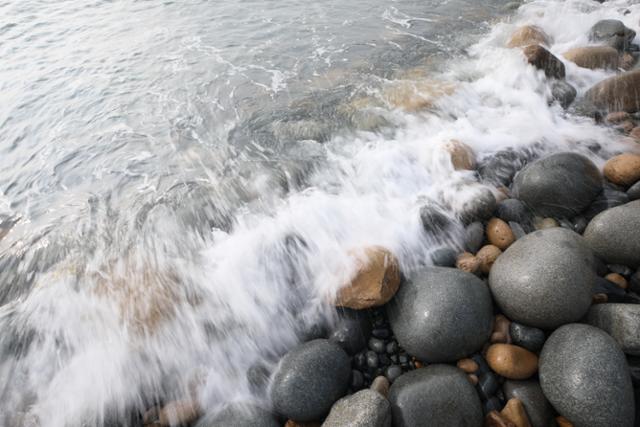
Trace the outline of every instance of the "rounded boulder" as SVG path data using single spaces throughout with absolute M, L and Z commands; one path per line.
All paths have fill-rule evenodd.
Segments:
M 387 307 L 391 327 L 400 345 L 411 354 L 423 362 L 432 363 L 456 361 L 480 349 L 490 336 L 492 328 L 492 305 L 490 292 L 486 284 L 472 274 L 453 268 L 430 267 L 421 269 L 412 274 Z

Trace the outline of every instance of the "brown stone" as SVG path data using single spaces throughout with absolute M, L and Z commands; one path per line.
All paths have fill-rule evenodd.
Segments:
M 464 252 L 458 256 L 456 263 L 456 267 L 461 270 L 474 274 L 478 273 L 480 269 L 480 260 L 472 254 L 468 252 Z
M 370 387 L 370 388 L 385 397 L 387 397 L 389 392 L 390 384 L 389 380 L 386 377 L 382 376 L 377 376 L 373 381 Z
M 600 82 L 587 91 L 586 98 L 593 102 L 596 107 L 605 109 L 609 111 L 625 111 L 631 113 L 636 112 L 640 110 L 640 69 L 637 69 L 613 76 Z
M 497 246 L 493 245 L 486 245 L 477 252 L 476 256 L 480 261 L 480 270 L 485 274 L 489 274 L 490 270 L 494 263 L 497 259 L 503 252 Z
M 284 427 L 321 427 L 322 423 L 318 422 L 299 422 L 292 420 L 288 420 L 285 425 Z
M 618 129 L 627 134 L 631 132 L 635 127 L 635 123 L 631 120 L 627 120 L 618 124 Z
M 630 121 L 632 118 L 630 114 L 626 112 L 622 111 L 618 111 L 616 112 L 612 112 L 607 115 L 605 119 L 606 122 L 612 124 L 622 123 L 628 121 Z
M 510 421 L 517 427 L 532 427 L 529 419 L 523 404 L 519 399 L 511 398 L 506 404 L 501 413 L 502 416 Z
M 158 412 L 158 422 L 162 427 L 187 425 L 197 420 L 200 416 L 201 411 L 197 402 L 189 400 L 185 400 L 181 401 L 174 401 L 167 404 Z
M 336 305 L 340 307 L 346 307 L 354 309 L 363 309 L 380 306 L 388 302 L 396 293 L 400 285 L 400 271 L 397 258 L 385 248 L 374 246 L 365 249 L 363 254 L 352 253 L 358 264 L 357 272 L 349 284 L 341 288 L 336 299 Z
M 450 154 L 452 164 L 455 170 L 476 170 L 476 161 L 475 154 L 470 146 L 457 140 L 452 140 L 444 147 Z
M 538 366 L 538 357 L 533 353 L 521 347 L 509 344 L 493 344 L 488 349 L 486 355 L 486 360 L 493 371 L 509 379 L 519 380 L 526 379 L 530 377 L 537 372 Z
M 543 30 L 536 26 L 530 25 L 521 27 L 513 33 L 506 46 L 510 48 L 521 47 L 525 47 L 531 45 L 539 44 L 543 45 L 550 46 L 551 42 L 550 38 Z
M 485 422 L 484 427 L 516 427 L 515 424 L 510 421 L 504 417 L 496 411 L 492 411 L 487 414 L 485 418 Z
M 568 60 L 576 64 L 581 67 L 591 69 L 617 69 L 619 66 L 619 58 L 618 51 L 614 48 L 607 46 L 586 46 L 572 49 L 566 52 L 563 56 Z
M 627 289 L 629 285 L 628 284 L 627 280 L 621 275 L 617 273 L 610 273 L 605 276 L 605 279 L 615 284 L 619 287 L 623 289 Z
M 524 48 L 523 52 L 528 62 L 535 67 L 543 71 L 548 78 L 563 79 L 565 76 L 565 67 L 561 60 L 560 60 L 545 48 L 539 45 L 531 45 Z
M 476 385 L 478 384 L 479 380 L 478 376 L 474 374 L 468 374 L 467 377 L 470 383 L 475 386 Z
M 640 141 L 640 127 L 635 127 L 628 135 L 638 141 Z
M 601 293 L 597 293 L 592 296 L 592 303 L 594 304 L 598 304 L 607 303 L 608 299 L 608 298 L 607 294 Z
M 489 220 L 486 229 L 486 234 L 489 242 L 501 250 L 507 249 L 515 240 L 515 236 L 509 225 L 503 220 L 494 217 Z
M 512 342 L 511 341 L 509 330 L 511 321 L 503 315 L 500 314 L 495 316 L 494 321 L 494 325 L 493 332 L 491 338 L 491 343 L 504 343 L 508 344 Z
M 638 58 L 632 54 L 628 52 L 624 52 L 620 57 L 619 62 L 619 67 L 623 69 L 624 70 L 629 70 L 633 68 L 633 67 L 636 63 Z
M 469 358 L 464 358 L 466 359 L 460 359 L 457 363 L 457 367 L 469 374 L 473 374 L 477 372 L 479 368 L 478 364 L 473 360 Z
M 623 186 L 630 186 L 640 180 L 640 155 L 629 153 L 625 153 L 620 155 L 613 157 L 606 162 L 603 171 L 606 178 L 612 183 Z
M 557 422 L 558 427 L 574 427 L 574 426 L 569 420 L 562 416 L 558 416 L 556 419 L 556 424 Z
M 559 225 L 558 221 L 553 218 L 543 218 L 535 216 L 533 221 L 535 230 L 541 230 L 549 228 L 559 227 Z

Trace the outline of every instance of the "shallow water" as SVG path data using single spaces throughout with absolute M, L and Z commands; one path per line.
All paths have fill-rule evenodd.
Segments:
M 460 244 L 459 208 L 484 188 L 473 173 L 453 171 L 442 146 L 453 137 L 472 146 L 481 161 L 506 148 L 543 152 L 569 149 L 583 152 L 600 161 L 592 147 L 601 146 L 600 156 L 628 144 L 623 137 L 557 105 L 550 105 L 546 79 L 525 64 L 520 52 L 502 48 L 510 33 L 521 23 L 538 24 L 555 39 L 551 51 L 557 54 L 587 43 L 587 30 L 599 19 L 616 18 L 638 31 L 640 6 L 631 1 L 532 1 L 512 13 L 501 0 L 307 2 L 302 0 L 253 1 L 91 2 L 4 1 L 0 3 L 0 310 L 0 425 L 91 426 L 123 421 L 127 414 L 150 406 L 157 399 L 180 399 L 194 394 L 210 412 L 228 401 L 254 399 L 244 373 L 257 360 L 269 365 L 321 323 L 331 322 L 332 312 L 327 302 L 355 267 L 348 251 L 377 243 L 395 252 L 406 272 L 427 261 L 429 252 L 443 243 Z M 432 235 L 423 230 L 417 211 L 425 204 L 438 204 L 456 224 L 447 235 Z M 567 64 L 567 78 L 581 93 L 612 72 L 592 71 Z

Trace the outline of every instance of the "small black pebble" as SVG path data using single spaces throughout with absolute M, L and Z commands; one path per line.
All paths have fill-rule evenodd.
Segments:
M 484 404 L 484 408 L 485 414 L 486 414 L 492 411 L 496 411 L 500 412 L 502 409 L 502 404 L 498 398 L 496 397 L 491 397 L 491 398 L 487 400 Z
M 379 357 L 380 364 L 383 366 L 387 366 L 391 364 L 391 361 L 389 357 L 385 354 L 380 354 Z
M 523 325 L 516 322 L 511 322 L 510 327 L 510 335 L 514 344 L 522 347 L 533 352 L 538 352 L 543 346 L 546 339 L 544 332 L 540 329 Z
M 354 364 L 355 367 L 360 370 L 365 370 L 367 366 L 367 357 L 364 352 L 363 354 L 362 352 L 355 355 L 353 360 Z
M 390 332 L 388 328 L 377 328 L 372 331 L 372 335 L 377 338 L 382 339 L 388 339 L 390 336 Z
M 387 354 L 393 354 L 397 353 L 398 349 L 399 349 L 398 345 L 396 341 L 391 341 L 393 342 L 389 342 L 386 346 L 386 350 Z
M 379 366 L 379 362 L 378 355 L 373 351 L 367 351 L 366 356 L 366 362 L 368 367 L 371 368 L 376 368 Z
M 351 388 L 354 390 L 359 390 L 363 388 L 364 386 L 364 378 L 363 373 L 357 370 L 353 370 L 352 373 L 351 384 Z
M 392 363 L 397 364 L 399 363 L 399 359 L 397 355 L 396 356 L 395 354 L 390 356 L 390 359 Z
M 398 358 L 400 364 L 408 364 L 409 360 L 409 357 L 405 354 L 400 354 Z
M 497 391 L 499 387 L 496 375 L 491 372 L 487 372 L 479 377 L 478 388 L 480 395 L 483 400 L 487 400 L 494 396 Z
M 385 342 L 380 339 L 371 337 L 368 344 L 369 349 L 377 353 L 385 353 L 386 349 L 386 347 Z

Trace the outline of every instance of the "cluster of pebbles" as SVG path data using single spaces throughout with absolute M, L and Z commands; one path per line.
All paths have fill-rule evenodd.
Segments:
M 336 297 L 338 321 L 324 336 L 305 342 L 284 355 L 265 385 L 271 406 L 266 409 L 249 405 L 231 406 L 218 415 L 200 418 L 196 404 L 178 401 L 150 411 L 145 417 L 146 425 L 245 426 L 470 426 L 543 427 L 588 426 L 599 427 L 640 425 L 635 406 L 640 394 L 640 152 L 630 139 L 628 151 L 609 158 L 601 168 L 583 154 L 563 152 L 537 158 L 531 153 L 503 152 L 479 165 L 471 149 L 457 140 L 448 145 L 454 168 L 475 170 L 492 191 L 481 192 L 474 202 L 464 207 L 457 220 L 465 224 L 464 242 L 435 249 L 428 263 L 413 272 L 401 272 L 397 258 L 387 248 L 371 247 L 358 252 L 360 269 Z M 599 21 L 588 34 L 595 45 L 569 51 L 563 56 L 581 67 L 626 69 L 590 89 L 584 97 L 601 114 L 597 116 L 603 124 L 614 126 L 634 137 L 640 136 L 635 115 L 640 109 L 640 70 L 633 69 L 639 48 L 631 43 L 636 33 L 617 20 Z M 577 95 L 565 80 L 564 64 L 546 49 L 552 42 L 542 29 L 530 25 L 516 31 L 507 46 L 522 49 L 528 62 L 546 73 L 556 101 L 567 107 Z M 446 231 L 452 219 L 430 204 L 419 211 L 426 232 Z

